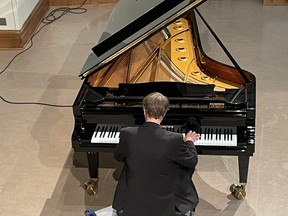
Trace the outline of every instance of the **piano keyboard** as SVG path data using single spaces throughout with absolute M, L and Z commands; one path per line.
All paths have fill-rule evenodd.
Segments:
M 237 146 L 237 132 L 236 127 L 216 126 L 201 126 L 200 138 L 193 144 L 200 146 Z M 117 124 L 117 125 L 98 124 L 95 130 L 91 139 L 91 143 L 100 143 L 115 144 L 119 143 L 119 136 L 121 128 L 125 127 L 126 125 Z M 184 137 L 186 135 L 181 132 L 181 126 L 164 126 L 162 127 L 168 131 L 182 133 Z

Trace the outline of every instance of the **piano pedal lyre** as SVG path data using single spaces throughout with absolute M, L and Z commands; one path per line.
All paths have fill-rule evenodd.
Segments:
M 238 186 L 238 184 L 232 184 L 230 187 L 230 191 L 233 195 L 235 197 L 239 200 L 244 199 L 246 195 L 245 187 L 246 185 L 245 183 L 241 184 L 241 182 Z
M 96 195 L 98 191 L 98 183 L 99 179 L 97 178 L 95 179 L 88 179 L 83 182 L 81 186 L 84 190 L 86 190 L 89 195 Z

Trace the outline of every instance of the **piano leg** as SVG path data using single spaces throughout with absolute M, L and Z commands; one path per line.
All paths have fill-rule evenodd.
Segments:
M 247 156 L 238 156 L 239 175 L 240 184 L 247 184 L 248 173 L 249 163 L 249 158 L 251 157 Z
M 230 186 L 230 190 L 231 192 L 236 198 L 240 200 L 245 198 L 246 194 L 245 187 L 247 183 L 248 172 L 249 164 L 249 156 L 238 156 L 239 175 L 240 184 L 233 184 Z
M 99 160 L 99 153 L 97 152 L 87 152 L 88 167 L 90 178 L 98 178 L 98 174 Z
M 98 180 L 99 182 L 98 176 L 99 158 L 99 153 L 97 152 L 87 152 L 88 167 L 89 173 L 91 179 L 87 179 L 82 185 L 82 188 L 87 191 L 89 195 L 93 195 L 97 194 L 98 190 Z

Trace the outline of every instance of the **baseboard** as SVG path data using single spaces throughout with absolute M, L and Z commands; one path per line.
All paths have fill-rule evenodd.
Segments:
M 263 0 L 263 5 L 268 5 L 266 6 L 271 5 L 288 5 L 288 0 Z
M 37 29 L 48 10 L 53 6 L 72 6 L 81 5 L 83 2 L 83 0 L 40 0 L 35 8 L 27 19 L 23 26 L 20 30 L 0 30 L 0 50 L 6 50 L 23 49 L 27 44 L 30 40 L 32 36 Z M 114 4 L 119 0 L 87 0 L 85 4 L 86 5 L 112 4 Z

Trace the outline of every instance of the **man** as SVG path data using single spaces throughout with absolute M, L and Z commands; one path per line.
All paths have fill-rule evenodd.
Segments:
M 193 143 L 198 139 L 199 135 L 195 132 L 189 131 L 183 139 L 182 134 L 170 132 L 162 129 L 160 125 L 168 109 L 169 105 L 168 98 L 157 91 L 146 96 L 143 101 L 144 116 L 146 121 L 141 127 L 128 127 L 121 130 L 120 137 L 120 141 L 114 153 L 116 160 L 124 162 L 124 166 L 117 185 L 112 206 L 116 210 L 118 216 L 175 216 L 177 211 L 183 215 L 190 215 L 195 206 L 188 205 L 189 201 L 186 200 L 187 196 L 187 192 L 191 193 L 190 189 L 194 187 L 186 184 L 188 191 L 183 189 L 181 184 L 185 181 L 191 184 L 191 171 L 193 172 L 198 161 L 197 153 Z M 184 197 L 180 194 L 184 192 Z M 181 171 L 178 166 L 181 166 Z

